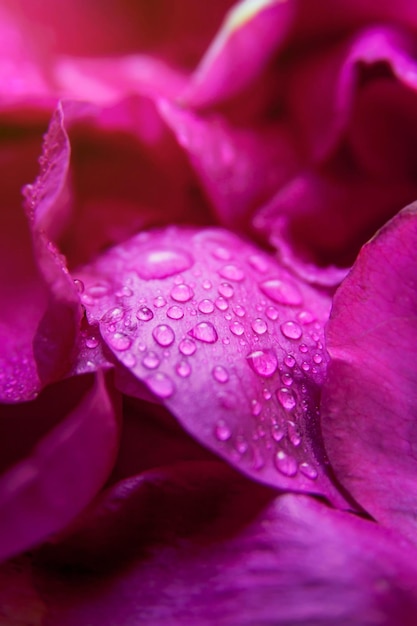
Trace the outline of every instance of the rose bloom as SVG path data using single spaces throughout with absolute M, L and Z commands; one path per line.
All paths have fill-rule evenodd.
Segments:
M 257 0 L 197 2 L 191 0 L 34 2 L 30 0 L 3 0 L 0 5 L 1 167 L 0 450 L 0 621 L 3 626 L 212 626 L 416 625 L 417 617 L 417 204 L 417 10 L 414 0 Z

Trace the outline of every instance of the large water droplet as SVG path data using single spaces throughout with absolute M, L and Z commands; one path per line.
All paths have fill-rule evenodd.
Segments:
M 252 323 L 252 327 L 253 331 L 259 335 L 263 335 L 267 330 L 267 325 L 265 321 L 264 320 L 260 318 L 256 318 Z
M 196 346 L 195 342 L 187 338 L 183 338 L 180 342 L 178 347 L 180 352 L 185 356 L 190 356 L 194 354 L 196 350 Z
M 154 315 L 151 309 L 144 305 L 140 307 L 139 306 L 138 312 L 137 310 L 136 317 L 141 321 L 149 321 L 153 319 Z
M 282 406 L 287 410 L 291 410 L 295 408 L 296 404 L 296 400 L 292 391 L 292 390 L 286 387 L 282 387 L 277 392 L 277 397 Z
M 279 450 L 275 456 L 275 463 L 278 470 L 284 475 L 290 477 L 294 476 L 297 472 L 298 467 L 297 462 L 293 457 L 289 455 L 283 450 Z
M 278 279 L 270 279 L 259 284 L 260 290 L 268 297 L 275 302 L 285 305 L 299 306 L 303 300 L 302 295 L 296 284 L 288 279 L 283 280 L 276 278 Z
M 176 300 L 175 301 L 183 303 L 191 300 L 194 295 L 193 291 L 189 285 L 183 283 L 174 286 L 170 294 L 172 299 Z
M 229 376 L 228 372 L 223 366 L 219 365 L 213 368 L 212 373 L 214 379 L 218 382 L 223 384 L 229 381 Z
M 145 280 L 158 279 L 166 278 L 184 271 L 190 268 L 194 262 L 191 256 L 185 251 L 173 248 L 154 247 L 146 250 L 138 251 L 135 255 L 135 270 L 140 277 Z
M 227 423 L 223 420 L 219 420 L 216 425 L 215 428 L 215 435 L 218 440 L 222 442 L 229 440 L 231 436 L 231 430 Z
M 289 339 L 297 340 L 301 338 L 302 334 L 302 330 L 300 326 L 296 322 L 288 321 L 281 324 L 281 331 L 284 336 Z
M 124 351 L 130 348 L 131 344 L 131 339 L 126 335 L 120 332 L 116 332 L 108 337 L 108 342 L 112 348 L 118 351 Z
M 182 308 L 177 305 L 172 305 L 174 306 L 169 307 L 166 313 L 166 314 L 170 319 L 177 320 L 182 319 L 184 316 L 184 312 Z
M 254 371 L 259 375 L 263 377 L 269 377 L 273 375 L 277 369 L 278 363 L 277 359 L 275 355 L 272 351 L 268 350 L 259 350 L 253 352 L 246 357 L 248 362 Z
M 150 389 L 153 393 L 161 398 L 169 398 L 173 394 L 175 390 L 175 386 L 172 380 L 164 373 L 158 372 L 147 377 L 145 381 Z
M 155 369 L 159 366 L 160 362 L 160 360 L 158 356 L 157 356 L 155 352 L 149 351 L 144 357 L 142 361 L 142 364 L 148 369 Z
M 244 328 L 242 324 L 238 321 L 233 321 L 230 325 L 229 327 L 231 332 L 235 335 L 238 336 L 240 336 L 244 334 Z
M 201 322 L 194 327 L 187 333 L 192 337 L 202 342 L 207 343 L 214 343 L 218 340 L 218 335 L 216 329 L 212 323 L 208 322 Z
M 166 347 L 171 346 L 175 339 L 175 334 L 171 327 L 164 324 L 162 324 L 157 326 L 153 329 L 152 334 L 156 342 L 161 346 Z
M 208 299 L 204 299 L 199 303 L 198 307 L 199 311 L 203 313 L 208 314 L 212 313 L 214 310 L 214 305 L 212 301 Z
M 245 274 L 242 268 L 234 264 L 229 264 L 222 267 L 218 272 L 221 277 L 235 282 L 240 282 L 245 279 Z

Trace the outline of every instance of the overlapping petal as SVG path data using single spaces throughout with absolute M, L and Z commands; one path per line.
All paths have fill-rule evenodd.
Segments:
M 411 205 L 392 220 L 363 248 L 351 272 L 336 294 L 327 331 L 327 346 L 331 359 L 322 402 L 322 425 L 329 458 L 339 479 L 367 511 L 380 522 L 401 530 L 415 541 L 416 535 L 415 509 L 416 505 L 416 414 L 417 278 L 417 215 L 415 205 Z
M 87 505 L 108 477 L 117 454 L 120 410 L 116 396 L 109 394 L 101 374 L 92 386 L 91 380 L 71 379 L 47 390 L 35 401 L 15 406 L 1 405 L 0 410 L 2 465 L 3 472 L 0 478 L 0 558 L 4 560 L 43 541 L 51 534 L 60 530 Z

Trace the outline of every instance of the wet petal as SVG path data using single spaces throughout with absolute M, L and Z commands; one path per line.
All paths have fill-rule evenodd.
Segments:
M 412 626 L 417 606 L 415 592 L 417 580 L 414 548 L 370 522 L 329 509 L 322 503 L 304 496 L 286 495 L 277 497 L 232 475 L 219 465 L 193 463 L 157 470 L 118 485 L 101 498 L 84 531 L 49 551 L 49 563 L 56 561 L 53 570 L 33 569 L 32 575 L 50 621 L 67 626 L 83 624 L 104 626 L 117 623 L 131 625 L 146 621 L 148 625 L 167 623 L 174 626 L 184 623 L 242 625 L 257 624 L 298 625 L 375 624 Z M 71 585 L 64 571 L 69 564 L 71 571 L 88 571 L 88 578 L 71 576 Z M 98 541 L 97 527 L 104 532 Z M 113 537 L 119 550 L 113 550 Z
M 415 540 L 415 510 L 417 494 L 415 477 L 417 469 L 414 449 L 417 439 L 415 423 L 417 400 L 416 355 L 417 338 L 416 297 L 417 289 L 416 268 L 417 218 L 415 205 L 411 205 L 390 222 L 362 250 L 351 272 L 335 296 L 332 314 L 327 331 L 327 345 L 331 360 L 322 403 L 322 420 L 326 447 L 332 464 L 340 480 L 365 509 L 379 521 L 401 530 Z
M 253 477 L 281 487 L 326 493 L 333 497 L 333 488 L 328 481 L 321 452 L 317 416 L 317 404 L 326 366 L 322 329 L 328 315 L 330 299 L 297 281 L 271 258 L 232 234 L 219 230 L 192 231 L 172 228 L 160 231 L 143 232 L 124 244 L 113 249 L 78 272 L 86 287 L 82 297 L 90 324 L 98 324 L 102 337 L 114 356 L 134 380 L 144 383 L 157 399 L 168 407 L 191 434 L 204 444 Z M 127 392 L 142 397 L 142 385 L 130 386 Z
M 118 416 L 117 399 L 110 397 L 102 376 L 98 376 L 93 388 L 76 379 L 72 379 L 46 391 L 35 401 L 17 406 L 0 406 L 0 425 L 3 435 L 1 440 L 3 473 L 0 478 L 0 559 L 6 559 L 44 540 L 53 533 L 60 530 L 85 507 L 103 484 L 111 470 L 118 448 Z

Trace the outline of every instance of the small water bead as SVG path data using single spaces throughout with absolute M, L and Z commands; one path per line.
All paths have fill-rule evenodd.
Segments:
M 278 363 L 277 359 L 275 355 L 272 351 L 268 350 L 258 350 L 253 352 L 246 357 L 249 364 L 255 372 L 262 377 L 269 377 L 273 375 L 277 369 Z
M 175 285 L 171 291 L 171 298 L 178 302 L 182 303 L 187 302 L 193 298 L 194 293 L 190 286 L 184 283 L 180 283 L 182 284 Z
M 293 384 L 293 380 L 292 376 L 288 373 L 283 373 L 281 377 L 282 381 L 285 386 L 289 387 Z
M 154 299 L 153 303 L 156 308 L 161 308 L 165 306 L 167 304 L 166 299 L 162 296 L 158 296 Z
M 226 313 L 224 317 L 227 321 L 230 321 L 232 318 L 232 314 L 230 313 Z
M 135 316 L 139 319 L 138 320 L 147 322 L 148 321 L 152 320 L 154 316 L 153 311 L 148 307 L 144 305 L 140 307 L 139 308 L 137 312 Z
M 238 336 L 240 336 L 244 334 L 244 328 L 240 322 L 238 321 L 233 321 L 230 325 L 229 327 L 231 332 L 235 335 Z
M 152 332 L 153 337 L 158 344 L 163 347 L 171 346 L 175 339 L 175 334 L 171 327 L 165 324 L 162 324 L 155 327 Z
M 281 405 L 287 410 L 291 410 L 295 408 L 296 404 L 296 400 L 292 391 L 286 387 L 282 387 L 277 392 L 277 397 Z
M 212 313 L 214 310 L 214 305 L 212 301 L 208 299 L 204 299 L 199 303 L 198 307 L 199 311 L 203 313 L 208 314 Z
M 234 313 L 239 317 L 243 317 L 246 315 L 246 311 L 244 307 L 240 305 L 237 305 L 233 307 L 233 309 Z
M 265 281 L 259 284 L 259 287 L 262 293 L 267 296 L 272 300 L 280 304 L 292 306 L 299 306 L 303 300 L 302 295 L 297 285 L 287 278 L 283 280 L 277 278 Z
M 301 344 L 299 347 L 299 351 L 304 354 L 308 352 L 309 349 L 307 345 L 305 344 Z
M 232 286 L 228 283 L 224 282 L 219 285 L 218 290 L 221 296 L 222 296 L 229 299 L 233 297 L 234 293 L 234 290 Z
M 195 342 L 187 338 L 183 338 L 179 344 L 178 348 L 181 353 L 185 356 L 192 356 L 196 351 L 196 346 Z
M 135 319 L 134 320 L 130 313 L 128 313 L 125 317 L 123 323 L 124 327 L 129 330 L 135 330 L 137 327 L 137 323 Z
M 229 375 L 227 369 L 220 365 L 213 367 L 212 374 L 214 379 L 218 382 L 223 384 L 229 381 Z
M 133 296 L 133 292 L 131 288 L 127 286 L 124 286 L 115 292 L 116 297 L 121 298 L 126 297 L 128 298 Z
M 208 290 L 210 290 L 212 287 L 212 283 L 208 280 L 204 280 L 202 283 L 202 285 L 203 289 Z
M 143 280 L 160 279 L 172 276 L 188 269 L 193 265 L 194 261 L 192 257 L 186 252 L 175 248 L 158 247 L 154 247 L 146 250 L 140 250 L 135 253 L 135 271 Z
M 124 365 L 129 368 L 133 368 L 136 364 L 136 359 L 134 355 L 130 352 L 124 354 L 122 360 Z
M 292 477 L 296 475 L 298 469 L 298 465 L 296 460 L 291 456 L 287 454 L 284 450 L 279 450 L 275 456 L 275 465 L 279 472 L 288 477 Z
M 110 291 L 109 285 L 101 283 L 90 286 L 86 289 L 84 293 L 91 298 L 95 299 L 99 299 L 104 297 L 109 294 L 109 289 Z
M 153 393 L 161 398 L 168 398 L 172 396 L 175 390 L 175 386 L 172 380 L 164 373 L 158 372 L 147 377 L 145 381 L 148 386 Z
M 295 322 L 291 321 L 287 321 L 280 325 L 282 334 L 289 339 L 297 340 L 301 338 L 303 333 L 301 327 Z
M 176 305 L 172 305 L 174 306 L 169 307 L 166 313 L 166 314 L 170 319 L 177 320 L 182 319 L 184 316 L 184 312 L 182 308 Z
M 73 282 L 76 289 L 79 294 L 82 294 L 84 291 L 84 282 L 79 279 L 74 279 Z
M 226 338 L 223 338 L 222 343 L 225 345 L 229 345 L 230 343 L 230 339 L 228 337 L 224 337 Z
M 98 339 L 94 336 L 90 336 L 86 338 L 85 343 L 86 347 L 90 349 L 92 349 L 96 348 L 99 344 L 99 343 Z
M 231 259 L 232 258 L 232 254 L 231 253 L 226 247 L 222 246 L 217 246 L 212 252 L 212 256 L 215 258 L 219 260 L 227 261 Z
M 107 324 L 114 324 L 121 320 L 124 316 L 125 311 L 120 307 L 113 307 L 105 313 L 101 319 L 101 321 Z
M 236 437 L 236 441 L 235 446 L 238 453 L 242 455 L 246 453 L 248 449 L 248 444 L 244 436 L 243 435 L 239 435 Z
M 282 440 L 285 434 L 283 428 L 278 424 L 273 424 L 271 428 L 271 435 L 274 440 L 274 441 L 278 442 Z
M 266 400 L 270 400 L 272 396 L 270 390 L 265 388 L 263 391 L 263 396 Z
M 215 300 L 215 304 L 217 308 L 221 311 L 223 311 L 227 310 L 229 305 L 228 304 L 227 300 L 221 296 Z
M 201 322 L 194 327 L 187 333 L 192 337 L 202 342 L 207 343 L 215 343 L 218 339 L 218 335 L 216 329 L 212 323 L 208 322 Z
M 306 372 L 310 370 L 310 364 L 305 361 L 304 361 L 301 366 L 302 370 Z
M 284 361 L 285 365 L 287 365 L 287 367 L 292 368 L 295 366 L 296 362 L 295 357 L 289 354 L 285 356 Z
M 255 417 L 259 416 L 262 411 L 262 406 L 260 402 L 255 399 L 254 398 L 251 402 L 251 412 L 254 417 Z
M 186 361 L 180 361 L 176 366 L 175 368 L 176 372 L 181 378 L 185 378 L 189 376 L 190 376 L 192 370 L 190 364 Z
M 248 258 L 248 262 L 251 267 L 261 273 L 265 273 L 268 269 L 269 265 L 265 258 L 259 255 L 255 254 L 254 255 L 250 255 Z
M 279 312 L 278 311 L 275 307 L 271 306 L 268 306 L 265 311 L 266 316 L 272 321 L 273 321 L 277 320 L 279 316 Z
M 294 447 L 298 447 L 300 445 L 301 441 L 301 435 L 297 425 L 293 422 L 292 421 L 288 421 L 287 425 L 288 431 L 288 435 L 289 439 Z
M 317 353 L 313 355 L 313 359 L 314 363 L 318 365 L 322 363 L 323 359 L 322 355 L 318 353 Z
M 109 336 L 108 341 L 111 347 L 118 351 L 124 351 L 130 348 L 132 342 L 130 338 L 126 335 L 119 332 L 117 332 Z
M 316 479 L 318 475 L 318 473 L 315 467 L 310 464 L 306 462 L 304 462 L 299 465 L 299 469 L 302 474 L 308 478 L 312 480 Z
M 304 325 L 310 324 L 310 323 L 314 322 L 316 318 L 315 317 L 311 312 L 307 311 L 301 311 L 301 312 L 297 314 L 297 318 L 300 323 Z
M 216 425 L 215 430 L 215 435 L 218 440 L 222 442 L 228 441 L 231 437 L 232 433 L 230 428 L 226 422 L 225 420 L 219 420 Z
M 150 351 L 146 354 L 142 360 L 142 365 L 148 369 L 156 369 L 160 364 L 160 360 L 158 356 L 155 352 Z
M 242 268 L 234 264 L 229 264 L 222 267 L 218 272 L 221 277 L 235 282 L 240 282 L 244 280 L 245 274 Z
M 267 331 L 267 326 L 266 322 L 262 319 L 261 318 L 257 318 L 252 322 L 251 326 L 253 331 L 259 335 L 264 335 Z

